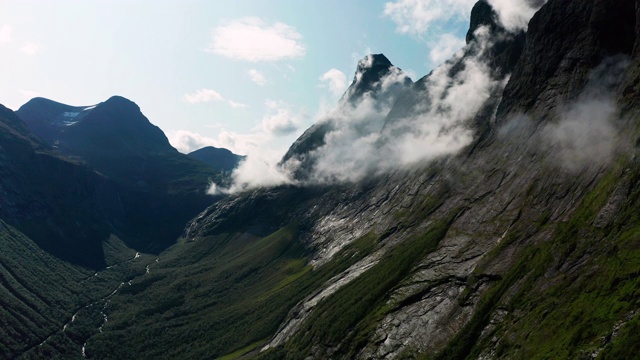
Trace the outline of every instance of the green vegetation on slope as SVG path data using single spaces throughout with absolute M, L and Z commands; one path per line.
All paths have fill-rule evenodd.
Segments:
M 296 336 L 283 347 L 272 350 L 262 355 L 262 359 L 275 359 L 279 358 L 296 359 L 306 358 L 314 344 L 322 343 L 328 348 L 336 348 L 332 356 L 343 358 L 353 358 L 361 348 L 365 346 L 379 321 L 393 306 L 388 304 L 389 296 L 393 288 L 401 283 L 427 254 L 435 250 L 449 228 L 446 222 L 434 223 L 424 234 L 415 237 L 389 251 L 377 264 L 321 302 L 299 330 Z
M 117 239 L 113 237 L 106 242 L 104 251 L 111 265 L 110 269 L 98 272 L 72 265 L 59 259 L 42 250 L 32 241 L 17 230 L 0 220 L 0 340 L 0 358 L 53 358 L 57 357 L 72 358 L 81 358 L 81 349 L 83 342 L 97 332 L 103 321 L 101 313 L 105 303 L 104 299 L 125 279 L 144 273 L 144 265 L 140 262 L 128 262 L 135 254 Z
M 104 328 L 104 332 L 92 338 L 87 347 L 87 354 L 93 358 L 117 358 L 141 356 L 149 358 L 215 358 L 229 354 L 248 351 L 247 347 L 263 344 L 275 333 L 291 308 L 333 276 L 341 272 L 372 251 L 376 244 L 377 237 L 371 234 L 364 236 L 335 256 L 334 260 L 315 270 L 306 262 L 307 251 L 298 237 L 298 225 L 291 224 L 262 239 L 249 234 L 226 234 L 180 243 L 161 256 L 157 265 L 151 268 L 150 274 L 124 288 L 112 299 L 109 310 L 109 322 Z M 123 346 L 114 347 L 116 343 Z
M 628 195 L 621 212 L 614 222 L 603 228 L 594 226 L 594 221 L 612 194 L 622 172 L 617 168 L 604 176 L 585 197 L 568 222 L 556 225 L 553 237 L 548 240 L 525 245 L 508 273 L 483 295 L 472 318 L 447 347 L 436 359 L 474 359 L 482 352 L 494 348 L 496 357 L 512 359 L 573 359 L 599 354 L 600 358 L 632 358 L 640 340 L 640 332 L 635 331 L 640 307 L 640 216 L 637 208 L 640 203 L 640 189 L 636 188 Z M 490 333 L 480 336 L 491 319 L 492 313 L 499 308 L 507 310 L 510 315 Z M 620 326 L 620 334 L 611 341 L 615 326 Z M 632 183 L 637 183 L 640 174 L 634 174 Z M 631 318 L 628 325 L 622 319 Z M 494 345 L 492 338 L 500 339 Z

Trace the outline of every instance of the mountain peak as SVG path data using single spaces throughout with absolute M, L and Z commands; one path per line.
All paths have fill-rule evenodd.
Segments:
M 134 102 L 124 97 L 118 95 L 114 95 L 104 102 L 103 105 L 117 106 L 118 108 L 122 108 L 123 110 L 134 111 L 140 111 L 140 107 Z
M 342 97 L 342 101 L 347 101 L 354 104 L 362 100 L 366 94 L 383 101 L 387 98 L 393 97 L 388 94 L 390 91 L 394 96 L 399 88 L 403 88 L 412 84 L 412 80 L 407 76 L 398 68 L 393 65 L 385 55 L 381 54 L 369 54 L 359 61 L 352 83 Z
M 389 67 L 393 66 L 389 59 L 383 54 L 369 54 L 361 59 L 358 63 L 358 71 L 364 72 L 364 70 L 373 68 L 378 66 Z

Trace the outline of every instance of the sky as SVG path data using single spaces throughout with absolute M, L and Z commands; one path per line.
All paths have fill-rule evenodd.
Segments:
M 15 110 L 30 99 L 39 96 L 74 106 L 94 105 L 118 94 L 137 103 L 152 123 L 160 127 L 178 150 L 188 152 L 207 145 L 227 148 L 239 154 L 266 153 L 276 158 L 282 155 L 293 141 L 336 103 L 353 78 L 358 60 L 370 53 L 384 53 L 392 63 L 407 72 L 414 81 L 427 74 L 463 46 L 473 0 L 180 0 L 0 0 L 0 103 Z

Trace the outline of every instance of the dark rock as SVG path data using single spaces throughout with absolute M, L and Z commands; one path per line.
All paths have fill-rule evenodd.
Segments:
M 246 158 L 245 156 L 237 155 L 226 149 L 222 148 L 217 148 L 210 146 L 197 150 L 187 154 L 190 157 L 205 163 L 212 167 L 214 170 L 229 172 L 236 168 L 241 161 Z

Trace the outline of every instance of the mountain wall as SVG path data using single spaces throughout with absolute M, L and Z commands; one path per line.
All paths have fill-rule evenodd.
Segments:
M 208 209 L 192 222 L 184 235 L 189 242 L 206 243 L 220 237 L 243 233 L 266 238 L 295 223 L 297 241 L 305 245 L 310 272 L 296 273 L 296 284 L 316 284 L 303 289 L 304 297 L 289 312 L 275 335 L 258 347 L 257 358 L 484 358 L 631 358 L 637 339 L 639 274 L 637 204 L 637 99 L 636 4 L 632 1 L 590 1 L 572 2 L 549 0 L 531 20 L 526 34 L 505 31 L 483 1 L 476 5 L 467 50 L 401 94 L 387 117 L 383 140 L 390 145 L 415 124 L 437 121 L 439 115 L 454 116 L 457 108 L 441 101 L 474 79 L 462 76 L 475 67 L 488 69 L 489 89 L 486 99 L 454 125 L 443 128 L 443 134 L 461 127 L 472 132 L 472 140 L 456 153 L 427 158 L 406 167 L 391 168 L 358 181 L 260 190 L 228 198 Z M 256 337 L 238 344 L 237 350 L 261 339 Z M 444 92 L 433 84 L 445 78 Z

